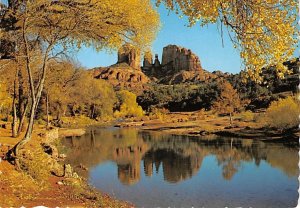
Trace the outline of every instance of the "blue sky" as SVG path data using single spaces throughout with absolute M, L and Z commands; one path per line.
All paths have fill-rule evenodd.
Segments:
M 220 33 L 217 28 L 217 25 L 211 25 L 203 27 L 196 25 L 194 27 L 190 28 L 186 26 L 187 22 L 186 19 L 180 19 L 178 15 L 167 11 L 164 6 L 161 5 L 158 9 L 161 16 L 162 27 L 152 47 L 153 53 L 159 55 L 159 59 L 161 60 L 163 47 L 167 46 L 169 44 L 175 44 L 192 50 L 195 54 L 199 56 L 203 68 L 209 71 L 220 70 L 225 72 L 238 73 L 241 69 L 241 60 L 238 51 L 234 49 L 232 44 L 227 35 L 227 31 L 224 29 L 224 48 L 222 45 L 222 39 Z M 82 48 L 77 55 L 77 58 L 81 65 L 87 68 L 91 68 L 101 66 L 108 66 L 117 62 L 117 52 L 108 53 L 104 51 L 98 52 L 91 48 Z

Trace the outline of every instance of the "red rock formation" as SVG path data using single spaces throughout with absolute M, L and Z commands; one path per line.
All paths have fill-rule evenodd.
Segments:
M 163 51 L 162 62 L 162 66 L 164 71 L 173 71 L 174 73 L 178 72 L 182 70 L 189 71 L 201 71 L 202 69 L 200 61 L 198 57 L 188 49 L 179 47 L 180 46 L 172 45 L 167 45 L 169 46 L 164 47 Z
M 115 87 L 118 89 L 124 88 L 134 92 L 137 93 L 145 89 L 145 84 L 146 84 L 150 81 L 148 77 L 142 72 L 135 69 L 131 67 L 127 64 L 125 63 L 121 63 L 123 64 L 116 64 L 109 67 L 93 69 L 93 74 L 95 78 L 100 79 L 105 79 Z
M 118 54 L 118 62 L 116 63 L 126 63 L 131 67 L 138 70 L 141 70 L 140 62 L 141 58 L 140 55 L 140 51 L 137 49 L 128 44 L 124 44 L 122 48 L 119 49 Z

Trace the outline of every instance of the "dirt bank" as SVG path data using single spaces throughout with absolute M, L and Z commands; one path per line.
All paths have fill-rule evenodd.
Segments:
M 26 150 L 22 155 L 22 171 L 17 171 L 13 165 L 2 159 L 7 151 L 21 139 L 23 135 L 17 138 L 12 138 L 10 135 L 10 128 L 6 129 L 0 129 L 0 156 L 1 160 L 0 165 L 0 207 L 21 207 L 19 206 L 32 207 L 42 205 L 48 207 L 133 207 L 129 203 L 117 201 L 106 194 L 100 193 L 87 185 L 87 181 L 85 179 L 72 175 L 61 177 L 56 176 L 47 171 L 41 171 L 50 169 L 46 167 L 48 160 L 54 161 L 52 157 L 45 153 L 42 148 L 41 143 L 45 143 L 45 136 L 48 133 L 40 127 L 36 127 L 32 139 L 26 146 Z M 81 129 L 75 131 L 63 131 L 68 134 L 82 133 Z M 63 159 L 57 159 L 59 164 L 64 164 Z

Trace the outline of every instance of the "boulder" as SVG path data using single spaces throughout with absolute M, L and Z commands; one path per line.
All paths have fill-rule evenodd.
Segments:
M 70 164 L 65 164 L 64 167 L 64 177 L 70 178 L 73 177 L 73 169 Z
M 80 178 L 67 178 L 65 179 L 61 182 L 65 185 L 80 186 L 81 186 L 81 183 Z
M 64 175 L 64 169 L 63 165 L 59 164 L 56 160 L 53 159 L 49 161 L 49 166 L 51 174 L 52 174 L 59 177 L 63 177 Z
M 53 128 L 53 129 L 46 131 L 45 135 L 44 135 L 46 140 L 45 141 L 49 142 L 49 143 L 54 141 L 59 138 L 58 129 L 59 128 Z
M 63 185 L 65 184 L 61 181 L 58 181 L 57 184 L 59 185 Z
M 42 145 L 44 152 L 51 156 L 52 158 L 57 159 L 58 157 L 58 152 L 57 148 L 53 145 L 48 143 L 43 143 L 40 145 Z

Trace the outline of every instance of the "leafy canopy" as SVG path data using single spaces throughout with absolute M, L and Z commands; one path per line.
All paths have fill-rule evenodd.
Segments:
M 57 1 L 41 0 L 34 0 L 31 1 L 15 1 L 11 1 L 13 6 L 8 6 L 2 13 L 1 23 L 0 38 L 3 39 L 9 38 L 12 33 L 17 31 L 22 28 L 26 30 L 26 34 L 30 34 L 32 39 L 38 36 L 40 40 L 50 43 L 59 40 L 61 45 L 67 47 L 71 45 L 80 46 L 83 44 L 94 46 L 98 51 L 104 47 L 109 48 L 119 48 L 124 42 L 131 42 L 138 46 L 146 46 L 154 40 L 159 24 L 159 18 L 158 14 L 153 8 L 149 0 L 124 0 L 120 1 L 116 0 L 61 0 Z M 12 31 L 8 28 L 13 24 Z
M 135 94 L 126 90 L 122 90 L 118 92 L 118 97 L 120 102 L 119 111 L 118 109 L 115 113 L 115 117 L 142 117 L 144 114 L 143 109 L 138 104 L 136 101 L 137 98 Z
M 240 99 L 236 89 L 234 89 L 230 83 L 224 80 L 220 84 L 221 92 L 219 97 L 215 103 L 214 104 L 214 108 L 220 113 L 233 113 L 237 109 L 240 107 Z
M 183 15 L 187 16 L 189 19 L 190 26 L 194 25 L 197 21 L 202 26 L 212 23 L 221 22 L 221 28 L 224 24 L 228 29 L 229 34 L 236 47 L 239 47 L 241 57 L 244 61 L 249 76 L 253 79 L 259 81 L 261 80 L 261 71 L 264 67 L 275 64 L 278 76 L 282 77 L 289 70 L 282 63 L 291 58 L 298 42 L 296 36 L 298 34 L 296 25 L 297 11 L 297 0 L 156 0 L 158 5 L 163 2 L 169 9 L 174 10 L 178 13 L 181 11 Z

